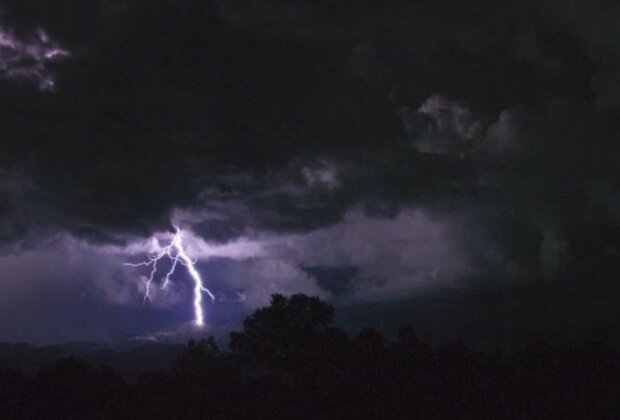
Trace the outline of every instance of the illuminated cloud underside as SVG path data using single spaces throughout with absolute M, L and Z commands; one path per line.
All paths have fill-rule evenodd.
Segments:
M 70 56 L 70 52 L 59 45 L 56 41 L 52 40 L 45 30 L 39 29 L 31 36 L 27 38 L 17 36 L 12 29 L 0 24 L 0 77 L 9 80 L 30 80 L 36 82 L 40 90 L 53 90 L 55 86 L 55 81 L 48 68 L 49 64 Z
M 205 287 L 201 276 L 195 267 L 195 262 L 188 255 L 183 243 L 183 232 L 178 228 L 176 233 L 169 245 L 162 247 L 158 239 L 154 238 L 154 242 L 155 248 L 159 250 L 146 261 L 138 263 L 126 263 L 126 265 L 135 267 L 146 266 L 151 267 L 151 271 L 147 281 L 144 302 L 151 299 L 150 291 L 152 283 L 157 273 L 157 263 L 164 259 L 169 259 L 172 263 L 171 267 L 164 277 L 164 281 L 162 287 L 163 290 L 169 285 L 171 277 L 179 264 L 183 265 L 187 270 L 194 282 L 194 298 L 193 302 L 196 326 L 204 326 L 204 312 L 202 306 L 202 292 L 206 293 L 214 302 L 215 297 L 210 290 Z
M 227 244 L 215 245 L 206 242 L 189 231 L 177 228 L 174 234 L 157 234 L 147 242 L 136 242 L 123 249 L 112 247 L 104 248 L 108 253 L 123 255 L 149 255 L 146 260 L 135 263 L 124 263 L 124 265 L 132 267 L 149 267 L 150 271 L 147 278 L 145 291 L 143 297 L 143 303 L 153 300 L 152 291 L 153 283 L 156 279 L 160 268 L 160 262 L 168 261 L 171 265 L 162 278 L 161 289 L 165 289 L 170 285 L 173 275 L 180 265 L 186 268 L 194 284 L 193 295 L 194 323 L 199 326 L 205 326 L 205 319 L 202 296 L 205 292 L 213 303 L 217 298 L 206 286 L 201 274 L 196 267 L 196 263 L 200 260 L 206 260 L 217 257 L 238 260 L 252 259 L 263 255 L 264 251 L 260 243 L 248 240 L 241 240 Z M 162 242 L 168 244 L 162 246 Z

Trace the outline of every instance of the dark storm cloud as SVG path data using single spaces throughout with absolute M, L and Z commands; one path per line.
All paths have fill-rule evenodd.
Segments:
M 194 204 L 196 196 L 214 186 L 244 194 L 267 228 L 306 229 L 337 221 L 347 207 L 363 200 L 371 211 L 389 214 L 401 198 L 444 193 L 440 186 L 463 181 L 463 172 L 471 171 L 466 164 L 417 155 L 409 150 L 397 112 L 403 101 L 416 106 L 437 90 L 481 104 L 493 113 L 498 105 L 512 106 L 529 94 L 541 95 L 566 90 L 567 95 L 580 95 L 581 56 L 571 54 L 578 41 L 560 41 L 560 48 L 550 48 L 563 33 L 552 26 L 549 34 L 540 34 L 542 22 L 525 20 L 526 11 L 511 17 L 513 7 L 482 2 L 471 5 L 463 17 L 448 3 L 365 2 L 349 7 L 300 2 L 294 4 L 264 3 L 280 23 L 301 15 L 311 29 L 340 28 L 340 33 L 317 38 L 307 33 L 274 33 L 260 26 L 268 19 L 243 3 L 222 6 L 222 17 L 211 3 L 188 1 L 100 1 L 86 7 L 80 2 L 4 2 L 5 17 L 21 28 L 44 27 L 74 54 L 54 68 L 59 92 L 47 95 L 8 85 L 2 118 L 6 140 L 5 165 L 17 163 L 47 195 L 48 207 L 59 208 L 59 223 L 76 232 L 129 231 L 143 234 L 166 227 L 168 214 L 174 208 Z M 344 179 L 339 195 L 289 194 L 272 173 L 302 175 L 306 161 L 328 157 L 341 165 Z M 231 25 L 239 13 L 259 24 L 252 27 Z M 255 179 L 242 186 L 224 174 L 230 173 Z M 561 75 L 539 62 L 557 60 Z M 217 235 L 238 233 L 243 228 L 222 228 Z M 486 14 L 482 24 L 472 28 L 469 21 Z M 514 89 L 516 83 L 527 84 L 526 89 Z M 83 18 L 69 25 L 75 15 Z
M 28 65 L 55 82 L 55 91 L 41 91 L 38 77 L 1 79 L 0 243 L 8 249 L 25 249 L 63 231 L 98 247 L 169 229 L 172 222 L 189 225 L 198 236 L 221 243 L 248 236 L 264 240 L 268 249 L 264 257 L 226 267 L 231 289 L 243 289 L 248 302 L 264 303 L 270 292 L 303 290 L 309 293 L 393 297 L 423 287 L 450 287 L 464 279 L 469 283 L 557 276 L 571 260 L 600 259 L 603 266 L 619 244 L 605 230 L 618 224 L 618 177 L 613 149 L 618 131 L 615 87 L 618 61 L 613 24 L 595 25 L 606 12 L 617 17 L 616 7 L 575 1 L 565 8 L 552 1 L 535 2 L 365 1 L 352 4 L 305 1 L 225 2 L 218 9 L 211 2 L 187 0 L 1 1 L 2 23 L 22 43 L 4 54 L 7 69 Z M 71 55 L 60 61 L 42 64 L 22 54 L 39 29 Z M 115 296 L 135 296 L 139 283 L 129 293 L 115 287 L 119 279 L 109 274 L 99 287 L 114 291 L 105 299 L 115 303 Z M 326 283 L 339 276 L 346 277 L 344 291 Z
M 3 165 L 16 165 L 34 179 L 35 185 L 47 193 L 49 206 L 58 208 L 70 230 L 128 230 L 142 233 L 165 227 L 167 214 L 172 208 L 189 204 L 202 190 L 219 181 L 221 172 L 232 171 L 251 175 L 287 165 L 292 156 L 347 152 L 351 149 L 369 149 L 369 143 L 393 141 L 399 127 L 386 98 L 371 91 L 358 91 L 358 85 L 318 46 L 304 40 L 266 37 L 259 33 L 238 30 L 221 22 L 210 7 L 194 2 L 164 2 L 156 3 L 99 2 L 84 12 L 90 25 L 63 26 L 71 13 L 80 11 L 77 4 L 44 3 L 49 14 L 42 14 L 22 3 L 6 4 L 7 18 L 20 22 L 31 16 L 33 25 L 44 25 L 75 53 L 73 57 L 55 68 L 58 91 L 47 95 L 29 90 L 27 86 L 6 85 L 2 116 L 6 142 Z

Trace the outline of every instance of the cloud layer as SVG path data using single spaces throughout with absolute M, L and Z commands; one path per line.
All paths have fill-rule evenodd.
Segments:
M 192 252 L 223 301 L 246 309 L 265 303 L 270 293 L 303 291 L 343 303 L 395 299 L 439 290 L 496 286 L 516 282 L 604 277 L 613 273 L 619 210 L 616 138 L 618 131 L 616 29 L 605 16 L 619 16 L 616 6 L 575 1 L 559 8 L 555 1 L 514 3 L 477 1 L 465 6 L 446 1 L 359 3 L 354 7 L 301 0 L 253 2 L 157 1 L 31 1 L 0 1 L 0 74 L 2 146 L 0 157 L 0 280 L 6 293 L 1 308 L 24 325 L 31 319 L 19 304 L 54 284 L 59 293 L 48 295 L 51 303 L 82 292 L 91 301 L 136 311 L 141 309 L 142 274 L 123 271 L 121 263 L 148 252 L 149 239 L 180 226 L 192 234 Z M 188 291 L 180 277 L 177 288 L 157 296 L 155 307 L 173 319 L 181 318 Z M 101 335 L 111 326 L 101 321 Z

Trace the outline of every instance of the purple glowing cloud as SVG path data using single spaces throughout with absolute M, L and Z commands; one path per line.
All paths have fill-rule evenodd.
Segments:
M 36 82 L 41 90 L 46 91 L 53 90 L 55 86 L 55 81 L 48 68 L 49 64 L 60 60 L 70 55 L 69 51 L 61 47 L 59 43 L 52 39 L 45 30 L 39 29 L 31 36 L 26 38 L 17 35 L 12 29 L 0 24 L 0 77 L 9 80 L 30 80 Z

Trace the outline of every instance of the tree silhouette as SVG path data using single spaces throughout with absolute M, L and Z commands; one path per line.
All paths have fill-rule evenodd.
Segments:
M 75 358 L 62 359 L 31 376 L 0 369 L 0 418 L 90 418 L 120 418 L 301 419 L 331 418 L 346 419 L 372 418 L 391 419 L 427 418 L 618 418 L 619 408 L 617 395 L 620 388 L 620 350 L 594 342 L 577 346 L 535 345 L 506 359 L 468 349 L 461 339 L 435 349 L 417 337 L 412 326 L 401 329 L 395 342 L 388 344 L 380 331 L 365 327 L 352 339 L 341 329 L 331 326 L 334 308 L 318 299 L 301 295 L 289 297 L 273 295 L 270 306 L 258 310 L 247 318 L 241 332 L 231 334 L 231 353 L 220 350 L 212 337 L 190 341 L 172 368 L 143 373 L 136 382 L 125 380 L 106 368 L 96 367 Z
M 30 392 L 37 396 L 37 405 L 29 408 L 34 418 L 49 418 L 49 412 L 57 413 L 58 418 L 112 418 L 119 415 L 125 399 L 127 389 L 122 379 L 107 367 L 95 369 L 83 361 L 75 358 L 69 358 L 61 359 L 51 366 L 40 371 L 34 381 Z
M 246 362 L 256 366 L 271 367 L 289 367 L 299 365 L 307 355 L 318 336 L 326 331 L 333 321 L 334 308 L 316 297 L 309 297 L 302 294 L 296 294 L 289 298 L 275 293 L 271 298 L 270 306 L 258 309 L 244 321 L 244 327 L 242 332 L 233 332 L 230 336 L 230 348 L 232 352 Z
M 197 368 L 201 368 L 207 365 L 213 364 L 216 359 L 222 355 L 217 344 L 212 336 L 201 339 L 197 342 L 193 339 L 190 339 L 187 347 L 177 361 L 176 360 L 175 367 L 181 371 L 192 371 Z

